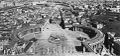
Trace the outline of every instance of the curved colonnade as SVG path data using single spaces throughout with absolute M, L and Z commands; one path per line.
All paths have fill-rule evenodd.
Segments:
M 26 35 L 33 33 L 34 36 L 34 33 L 40 33 L 41 31 L 41 29 L 42 25 L 34 25 L 36 26 L 32 26 L 21 28 L 19 29 L 14 31 L 15 34 L 14 35 L 16 38 L 21 39 Z M 30 38 L 29 37 L 29 39 L 30 39 Z
M 75 30 L 76 32 L 77 28 L 79 30 L 81 28 L 88 28 L 95 31 L 96 34 L 94 35 L 96 36 L 90 37 L 90 40 L 87 40 L 82 43 L 88 48 L 90 48 L 89 51 L 90 49 L 94 51 L 93 52 L 97 53 L 101 53 L 101 51 L 97 51 L 101 49 L 102 51 L 103 47 L 104 39 L 105 36 L 101 31 L 91 27 L 79 26 L 76 27 L 76 25 L 73 29 L 73 32 Z M 90 34 L 92 34 L 91 32 Z
M 86 41 L 84 44 L 86 44 L 90 46 L 94 51 L 94 52 L 98 53 L 102 53 L 100 52 L 96 51 L 100 49 L 98 48 L 102 49 L 103 47 L 104 39 L 104 35 L 101 31 L 97 30 L 96 31 L 97 33 L 95 37 L 91 39 Z

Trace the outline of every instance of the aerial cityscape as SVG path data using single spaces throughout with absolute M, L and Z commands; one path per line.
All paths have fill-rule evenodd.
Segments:
M 0 56 L 120 56 L 120 0 L 0 0 Z

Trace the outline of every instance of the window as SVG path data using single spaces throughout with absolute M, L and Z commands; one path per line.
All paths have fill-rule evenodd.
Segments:
M 41 28 L 39 28 L 39 31 L 41 31 Z
M 32 29 L 30 29 L 30 33 L 33 33 L 35 31 Z
M 34 31 L 35 32 L 39 31 L 37 29 L 39 28 L 35 28 Z

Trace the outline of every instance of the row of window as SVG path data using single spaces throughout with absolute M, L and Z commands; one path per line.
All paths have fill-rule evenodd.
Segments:
M 30 33 L 41 32 L 41 28 L 32 28 L 34 29 L 29 29 L 19 33 L 19 35 L 18 33 L 19 37 L 21 37 L 25 35 Z

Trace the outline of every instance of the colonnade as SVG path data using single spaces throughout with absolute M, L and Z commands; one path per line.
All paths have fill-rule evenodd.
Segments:
M 28 29 L 18 33 L 18 36 L 21 37 L 27 34 L 32 33 L 40 33 L 41 32 L 41 28 L 39 27 L 35 28 Z

